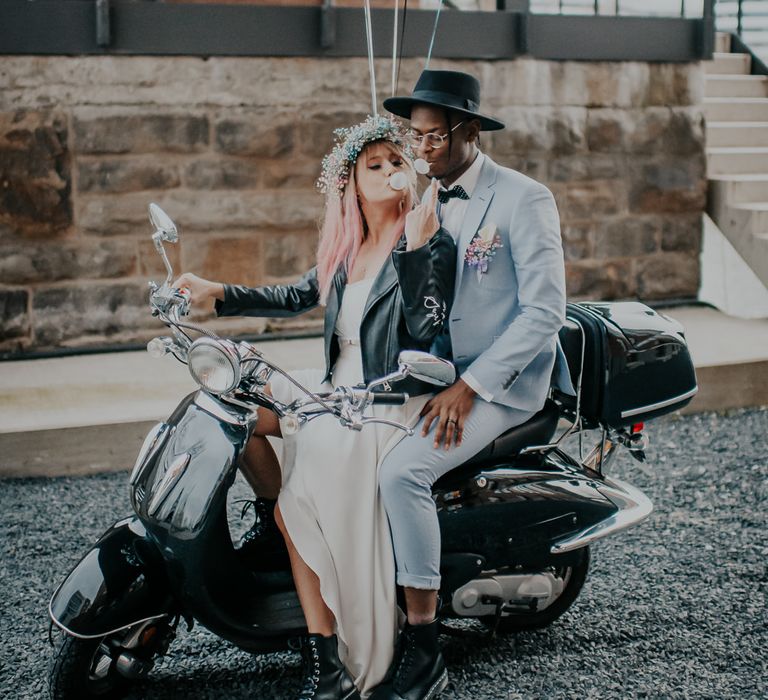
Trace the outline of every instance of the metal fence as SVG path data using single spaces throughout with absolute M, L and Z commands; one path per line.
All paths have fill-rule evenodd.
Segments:
M 363 11 L 358 7 L 336 7 L 334 0 L 326 0 L 322 6 L 270 6 L 266 4 L 216 4 L 123 0 L 0 0 L 0 54 L 75 54 L 299 56 L 362 56 L 367 53 L 360 26 Z M 710 58 L 714 43 L 713 0 L 688 0 L 676 3 L 677 12 L 653 13 L 657 0 L 559 0 L 548 3 L 541 0 L 473 0 L 476 10 L 443 12 L 434 48 L 434 57 L 498 60 L 524 55 L 551 60 L 627 60 L 659 62 L 685 62 Z M 404 56 L 425 56 L 424 38 L 431 35 L 436 15 L 421 0 L 421 9 L 409 12 L 401 43 Z M 377 6 L 372 12 L 373 33 L 382 56 L 391 42 L 393 10 Z M 502 11 L 478 11 L 480 5 Z
M 719 0 L 716 5 L 716 26 L 718 31 L 725 31 L 737 34 L 743 42 L 768 63 L 768 0 Z
M 704 17 L 706 10 L 706 6 L 714 4 L 705 0 L 530 0 L 530 11 L 535 13 L 548 14 L 622 16 L 665 17 Z

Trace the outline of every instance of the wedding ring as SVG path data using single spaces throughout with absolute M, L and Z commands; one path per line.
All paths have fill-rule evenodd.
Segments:
M 450 419 L 448 419 L 447 422 L 447 424 L 451 424 L 451 423 L 455 424 L 457 423 L 456 420 Z

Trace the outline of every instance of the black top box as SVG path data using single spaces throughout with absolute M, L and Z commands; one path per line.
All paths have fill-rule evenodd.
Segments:
M 639 302 L 583 302 L 567 305 L 567 322 L 559 334 L 575 387 L 581 378 L 581 395 L 580 410 L 587 427 L 604 426 L 614 428 L 626 427 L 680 409 L 689 403 L 697 391 L 696 375 L 682 327 L 679 323 Z

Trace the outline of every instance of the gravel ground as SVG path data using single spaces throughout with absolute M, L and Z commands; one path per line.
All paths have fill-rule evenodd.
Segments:
M 623 455 L 610 471 L 642 488 L 657 506 L 650 519 L 636 528 L 599 543 L 593 549 L 593 567 L 585 588 L 572 609 L 548 630 L 496 639 L 444 637 L 443 641 L 452 681 L 443 698 L 518 700 L 533 698 L 768 698 L 768 615 L 766 608 L 768 537 L 768 459 L 766 453 L 768 409 L 661 419 L 650 426 L 649 461 L 643 466 Z M 6 643 L 0 652 L 0 697 L 31 700 L 46 697 L 46 677 L 51 651 L 47 644 L 47 604 L 49 595 L 71 565 L 118 515 L 128 511 L 126 475 L 7 481 L 0 487 L 2 595 L 0 601 Z M 132 700 L 251 698 L 293 698 L 300 681 L 299 657 L 294 652 L 251 657 L 197 627 L 191 633 L 181 632 L 170 653 L 132 696 Z

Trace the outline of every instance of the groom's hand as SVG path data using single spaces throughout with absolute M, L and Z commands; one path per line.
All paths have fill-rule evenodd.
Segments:
M 436 421 L 434 440 L 434 447 L 439 448 L 443 442 L 445 450 L 449 450 L 453 441 L 457 447 L 462 443 L 465 420 L 471 412 L 476 394 L 461 378 L 455 384 L 434 396 L 423 408 L 421 414 L 424 418 L 422 432 L 422 436 L 427 436 L 432 425 Z

